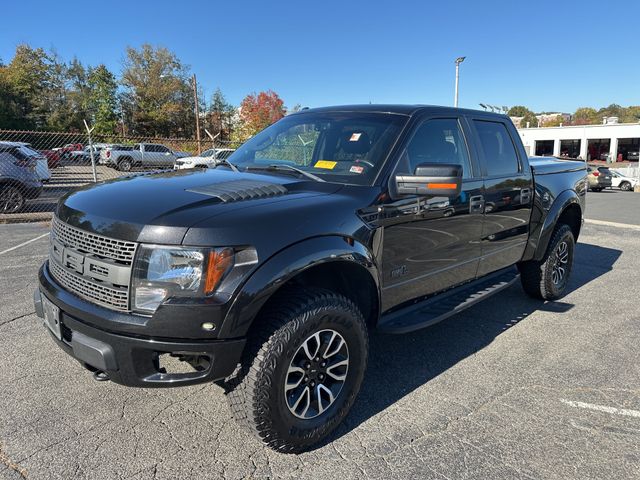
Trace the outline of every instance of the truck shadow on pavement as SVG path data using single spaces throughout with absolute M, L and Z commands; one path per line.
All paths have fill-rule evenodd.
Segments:
M 372 332 L 370 336 L 369 366 L 358 399 L 343 424 L 324 442 L 318 446 L 324 445 L 342 436 L 455 365 L 459 362 L 483 349 L 502 333 L 515 326 L 536 311 L 567 312 L 575 305 L 562 301 L 545 302 L 529 298 L 518 283 L 510 288 L 465 311 L 429 328 L 402 335 L 388 335 Z M 620 250 L 579 243 L 576 247 L 576 255 L 567 295 L 610 271 L 621 254 Z

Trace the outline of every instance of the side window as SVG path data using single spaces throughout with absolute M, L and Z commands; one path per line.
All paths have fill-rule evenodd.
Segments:
M 467 149 L 459 122 L 455 119 L 434 119 L 426 121 L 418 127 L 405 150 L 401 162 L 406 162 L 404 168 L 408 168 L 409 173 L 413 173 L 418 165 L 424 163 L 439 163 L 460 164 L 463 168 L 463 178 L 472 178 L 472 173 Z
M 520 172 L 520 167 L 516 151 L 507 129 L 503 123 L 479 120 L 474 120 L 474 124 L 478 133 L 486 164 L 487 174 L 489 176 L 514 174 Z

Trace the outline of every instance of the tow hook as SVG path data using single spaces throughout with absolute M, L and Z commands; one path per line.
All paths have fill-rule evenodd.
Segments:
M 93 377 L 95 381 L 102 382 L 109 381 L 110 379 L 109 375 L 105 372 L 100 370 L 96 370 L 98 371 L 93 372 Z

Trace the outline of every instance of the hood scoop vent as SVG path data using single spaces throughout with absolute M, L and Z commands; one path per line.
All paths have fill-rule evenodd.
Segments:
M 287 189 L 283 185 L 260 181 L 250 180 L 237 180 L 225 182 L 217 183 L 188 189 L 186 191 L 220 199 L 223 203 L 229 203 L 237 201 L 249 200 L 279 196 L 287 193 Z

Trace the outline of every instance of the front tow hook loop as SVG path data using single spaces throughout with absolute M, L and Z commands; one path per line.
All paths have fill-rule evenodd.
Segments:
M 105 372 L 100 370 L 96 370 L 98 371 L 93 372 L 93 377 L 95 381 L 102 382 L 109 381 L 110 379 L 109 375 Z

